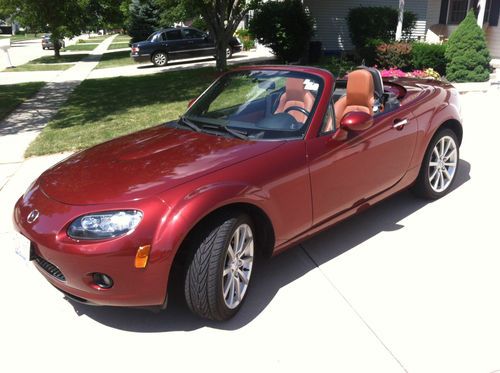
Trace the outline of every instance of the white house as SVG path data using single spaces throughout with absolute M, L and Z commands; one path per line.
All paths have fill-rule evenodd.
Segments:
M 470 8 L 478 9 L 478 4 L 485 4 L 484 9 L 480 12 L 479 17 L 483 16 L 483 25 L 492 57 L 500 58 L 500 29 L 499 25 L 500 5 L 500 0 L 405 0 L 405 9 L 414 12 L 417 16 L 417 23 L 412 35 L 416 39 L 425 40 L 431 42 L 437 42 L 448 37 L 465 17 Z M 353 49 L 349 34 L 347 22 L 347 16 L 350 9 L 362 6 L 382 6 L 399 7 L 399 0 L 364 0 L 360 1 L 338 0 L 304 0 L 304 3 L 308 8 L 315 21 L 316 27 L 315 39 L 321 41 L 325 50 L 329 52 L 335 52 Z

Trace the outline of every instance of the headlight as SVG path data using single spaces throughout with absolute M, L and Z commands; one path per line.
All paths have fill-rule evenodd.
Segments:
M 133 231 L 141 221 L 143 216 L 142 212 L 134 210 L 127 210 L 125 211 L 111 211 L 85 215 L 72 222 L 68 229 L 67 233 L 71 238 L 80 239 L 103 239 L 117 237 Z

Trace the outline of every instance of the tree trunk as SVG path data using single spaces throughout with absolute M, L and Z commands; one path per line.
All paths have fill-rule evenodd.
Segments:
M 216 43 L 216 70 L 220 72 L 225 71 L 227 68 L 226 50 L 227 46 L 227 42 L 223 42 L 225 41 L 223 40 L 218 39 Z
M 54 47 L 54 54 L 55 58 L 60 58 L 60 47 L 61 47 L 59 43 L 59 41 L 55 41 L 54 43 L 53 41 Z

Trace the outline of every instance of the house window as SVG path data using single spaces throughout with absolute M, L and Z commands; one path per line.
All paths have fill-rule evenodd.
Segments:
M 468 11 L 471 9 L 473 10 L 477 18 L 479 11 L 478 4 L 478 0 L 449 0 L 447 20 L 447 24 L 453 25 L 458 24 L 463 21 L 466 16 Z M 491 0 L 487 0 L 486 2 L 484 20 L 485 24 L 489 19 L 490 12 L 491 6 Z
M 470 0 L 450 0 L 448 19 L 448 24 L 458 24 L 466 17 L 468 9 L 469 9 L 469 4 Z

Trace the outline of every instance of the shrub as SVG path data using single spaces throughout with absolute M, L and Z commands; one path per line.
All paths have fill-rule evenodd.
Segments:
M 342 78 L 346 76 L 350 72 L 360 65 L 350 58 L 344 57 L 339 57 L 333 56 L 335 57 L 326 57 L 322 58 L 318 66 L 330 71 L 336 78 Z
M 446 45 L 435 44 L 419 43 L 414 43 L 412 46 L 412 64 L 413 68 L 422 70 L 428 68 L 432 68 L 440 74 L 444 76 L 446 68 L 446 56 L 445 58 Z
M 381 74 L 383 78 L 410 78 L 433 79 L 440 79 L 440 74 L 435 71 L 431 68 L 424 70 L 414 70 L 410 72 L 405 72 L 393 66 L 392 68 L 380 70 Z
M 140 41 L 146 40 L 148 36 L 153 33 L 158 25 L 158 8 L 153 0 L 132 0 L 129 6 L 129 14 L 126 24 L 128 33 L 132 38 L 131 42 L 134 43 Z
M 411 66 L 412 54 L 412 46 L 410 43 L 403 42 L 399 43 L 386 44 L 388 43 L 380 44 L 376 49 L 376 61 L 379 66 L 385 68 L 395 67 L 397 66 L 402 69 L 407 69 Z
M 466 17 L 450 37 L 447 46 L 445 55 L 447 60 L 446 72 L 446 76 L 449 81 L 460 82 L 479 82 L 488 80 L 490 73 L 490 57 L 484 33 L 484 31 L 477 25 L 475 16 L 473 11 L 470 11 Z
M 313 22 L 300 0 L 285 0 L 280 2 L 270 1 L 262 4 L 255 12 L 254 16 L 250 22 L 249 29 L 252 35 L 261 43 L 271 48 L 273 52 L 284 62 L 291 62 L 300 60 L 305 54 L 307 50 L 308 44 L 313 34 Z
M 347 19 L 349 29 L 352 42 L 358 49 L 365 48 L 372 39 L 377 39 L 383 42 L 388 43 L 394 40 L 398 21 L 398 9 L 389 7 L 359 7 L 350 9 Z M 405 10 L 403 24 L 403 36 L 408 39 L 416 23 L 417 17 L 415 13 Z
M 243 45 L 243 50 L 247 51 L 255 47 L 255 42 L 249 30 L 245 29 L 241 29 L 236 31 L 236 35 L 241 41 Z

